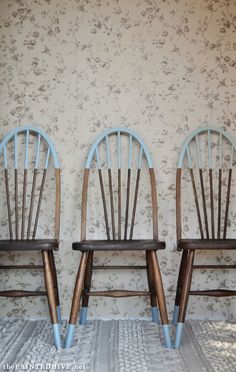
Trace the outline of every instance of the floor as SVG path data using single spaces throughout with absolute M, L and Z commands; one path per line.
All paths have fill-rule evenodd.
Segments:
M 161 327 L 151 322 L 143 320 L 132 320 L 90 321 L 84 326 L 77 326 L 73 346 L 69 349 L 56 351 L 52 343 L 52 334 L 50 322 L 46 320 L 0 319 L 0 370 L 30 371 L 64 371 L 69 370 L 74 371 L 82 370 L 94 372 L 161 372 L 199 372 L 203 371 L 236 372 L 236 322 L 191 320 L 186 322 L 184 334 L 183 345 L 180 350 L 168 350 L 163 347 Z M 66 323 L 64 320 L 61 330 L 64 340 L 66 329 Z

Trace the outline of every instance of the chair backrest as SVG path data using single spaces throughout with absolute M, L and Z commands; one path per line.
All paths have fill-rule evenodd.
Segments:
M 42 202 L 45 196 L 44 190 L 47 186 L 46 177 L 50 167 L 55 169 L 55 181 L 53 176 L 53 192 L 55 195 L 55 213 L 53 216 L 53 225 L 54 238 L 59 239 L 60 211 L 60 166 L 54 145 L 48 136 L 39 129 L 33 126 L 23 126 L 15 129 L 9 132 L 2 140 L 0 144 L 0 165 L 4 172 L 1 176 L 5 181 L 5 190 L 1 190 L 1 194 L 5 193 L 9 231 L 9 236 L 11 240 L 36 239 L 36 234 L 39 221 L 39 217 L 42 213 Z M 52 178 L 51 174 L 50 177 L 48 181 Z M 49 204 L 46 208 L 50 208 Z
M 235 157 L 236 143 L 228 133 L 221 129 L 207 126 L 198 129 L 191 133 L 184 143 L 179 157 L 176 182 L 176 211 L 177 233 L 177 239 L 181 239 L 183 231 L 182 224 L 184 216 L 181 200 L 187 195 L 187 208 L 190 210 L 194 204 L 196 212 L 200 236 L 203 239 L 225 239 L 229 222 L 229 209 L 231 193 L 231 187 L 233 183 L 232 176 L 232 172 L 235 161 Z M 187 184 L 191 185 L 193 201 L 192 205 L 190 195 L 187 191 Z M 182 181 L 185 180 L 185 188 Z
M 134 131 L 123 128 L 108 129 L 98 137 L 90 149 L 87 159 L 84 174 L 82 197 L 81 239 L 86 240 L 86 221 L 88 202 L 89 176 L 92 169 L 96 178 L 93 185 L 99 184 L 100 192 L 98 197 L 104 216 L 106 236 L 107 239 L 130 240 L 133 238 L 134 228 L 136 221 L 137 203 L 138 205 L 140 194 L 140 179 L 145 165 L 148 175 L 147 181 L 150 185 L 150 189 L 145 185 L 146 198 L 151 197 L 151 214 L 149 209 L 150 218 L 152 222 L 153 236 L 156 240 L 158 236 L 157 215 L 157 201 L 155 175 L 150 154 L 144 142 Z M 131 168 L 136 168 L 135 172 Z

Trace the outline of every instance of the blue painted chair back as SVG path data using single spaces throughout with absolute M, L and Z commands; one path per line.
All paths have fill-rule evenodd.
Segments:
M 132 159 L 132 147 L 135 140 L 139 145 L 139 155 L 137 159 L 137 168 L 141 170 L 143 156 L 145 157 L 149 168 L 153 168 L 151 156 L 143 140 L 133 131 L 129 129 L 123 128 L 116 128 L 112 129 L 109 129 L 104 132 L 96 139 L 89 152 L 85 168 L 90 168 L 93 159 L 96 158 L 98 168 L 101 168 L 100 160 L 99 155 L 99 147 L 104 141 L 106 145 L 106 154 L 107 166 L 110 170 L 112 165 L 111 158 L 110 139 L 112 135 L 116 135 L 116 142 L 117 150 L 116 148 L 117 160 L 117 164 L 118 170 L 122 165 L 122 150 L 123 152 L 121 141 L 121 136 L 126 136 L 129 138 L 128 161 L 128 168 L 131 169 Z
M 51 178 L 46 179 L 49 168 L 55 169 L 55 177 L 56 181 L 53 192 L 56 199 L 54 234 L 56 238 L 59 233 L 60 186 L 60 167 L 59 162 L 54 145 L 50 139 L 43 131 L 31 125 L 17 128 L 5 135 L 0 144 L 0 164 L 2 171 L 2 177 L 5 190 L 9 232 L 10 240 L 35 239 L 38 226 L 38 222 L 44 199 L 48 202 L 47 196 L 45 195 L 44 190 L 50 181 Z M 3 197 L 3 189 L 1 193 Z M 51 207 L 49 203 L 48 209 Z M 55 199 L 53 205 L 55 205 Z
M 184 197 L 186 197 L 186 203 L 185 210 L 191 211 L 194 204 L 196 209 L 200 235 L 202 239 L 215 239 L 226 238 L 227 229 L 229 225 L 229 211 L 233 171 L 235 163 L 235 158 L 236 142 L 226 131 L 213 127 L 208 126 L 199 128 L 190 134 L 185 141 L 179 156 L 177 176 L 177 232 L 178 238 L 182 238 L 183 202 Z M 192 205 L 189 198 L 188 185 L 192 188 L 193 203 Z M 184 229 L 188 229 L 187 224 Z
M 96 139 L 89 152 L 86 163 L 83 190 L 82 220 L 81 239 L 84 240 L 86 235 L 86 224 L 85 215 L 87 215 L 87 202 L 89 185 L 88 178 L 93 170 L 99 177 L 100 192 L 97 196 L 97 201 L 92 202 L 92 210 L 96 203 L 95 213 L 98 209 L 98 203 L 101 202 L 104 218 L 106 235 L 107 239 L 116 239 L 120 240 L 133 239 L 134 228 L 136 220 L 136 216 L 137 204 L 140 204 L 141 195 L 147 198 L 151 197 L 152 211 L 151 216 L 149 208 L 149 218 L 153 217 L 153 225 L 154 235 L 157 236 L 156 199 L 155 182 L 155 178 L 151 156 L 143 140 L 134 131 L 124 128 L 113 128 L 105 131 Z M 140 178 L 146 168 L 148 174 L 147 181 L 152 184 L 151 189 L 146 183 L 146 190 L 140 193 Z M 93 196 L 96 192 L 96 180 L 89 182 L 95 186 Z

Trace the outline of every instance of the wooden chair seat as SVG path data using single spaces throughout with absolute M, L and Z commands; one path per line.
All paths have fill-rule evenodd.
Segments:
M 78 242 L 74 242 L 72 246 L 73 250 L 78 250 L 82 252 L 89 251 L 110 251 L 119 250 L 123 251 L 144 250 L 157 250 L 165 248 L 165 242 L 157 240 L 149 239 L 151 240 L 126 240 L 128 241 L 120 240 L 89 240 Z
M 228 250 L 232 250 L 236 249 L 236 239 L 181 239 L 177 241 L 177 249 L 180 250 L 184 249 L 191 250 L 196 250 L 194 249 L 202 250 L 200 249 L 209 250 L 215 250 L 219 249 Z
M 0 240 L 0 251 L 41 251 L 58 250 L 59 246 L 59 242 L 57 240 L 53 239 L 38 239 L 34 240 L 28 239 L 30 240 Z

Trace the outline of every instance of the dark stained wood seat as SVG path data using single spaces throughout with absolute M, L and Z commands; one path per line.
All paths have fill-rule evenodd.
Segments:
M 235 289 L 222 288 L 198 290 L 191 289 L 193 270 L 198 270 L 195 275 L 195 282 L 203 269 L 216 270 L 230 270 L 236 268 L 235 263 L 229 258 L 225 263 L 223 251 L 236 250 L 236 243 L 234 227 L 235 193 L 232 189 L 235 184 L 235 158 L 236 142 L 227 132 L 221 129 L 212 127 L 204 127 L 196 130 L 186 139 L 180 153 L 176 178 L 176 213 L 177 235 L 177 249 L 182 252 L 182 256 L 179 271 L 176 293 L 173 323 L 177 325 L 175 345 L 176 349 L 180 346 L 189 296 L 200 296 L 227 297 L 236 295 Z M 206 262 L 199 264 L 195 262 L 200 250 L 205 252 Z M 220 251 L 221 261 L 217 257 L 214 262 L 209 263 L 208 257 L 213 258 L 214 251 Z M 231 227 L 230 236 L 228 233 Z M 198 234 L 199 238 L 195 238 Z
M 54 343 L 56 347 L 61 347 L 60 328 L 60 306 L 54 252 L 58 250 L 59 244 L 60 212 L 60 166 L 54 145 L 50 139 L 41 129 L 31 126 L 16 128 L 4 136 L 0 144 L 0 178 L 5 181 L 0 183 L 1 206 L 0 243 L 1 256 L 11 259 L 11 252 L 28 251 L 31 257 L 40 255 L 43 264 L 37 265 L 28 263 L 20 264 L 16 262 L 5 264 L 1 261 L 0 270 L 43 270 L 46 291 L 29 291 L 12 289 L 0 291 L 0 297 L 18 297 L 47 296 L 54 337 Z M 27 255 L 22 254 L 23 258 L 27 260 Z
M 165 248 L 165 242 L 156 240 L 134 240 L 136 239 L 128 241 L 120 240 L 87 240 L 79 242 L 74 242 L 72 246 L 73 250 L 86 251 L 112 251 L 117 250 L 122 251 L 145 250 L 157 250 Z
M 181 239 L 177 241 L 177 249 L 180 250 L 184 249 L 188 249 L 209 250 L 215 250 L 219 249 L 228 250 L 236 250 L 236 239 Z
M 53 239 L 38 239 L 34 240 L 28 239 L 30 240 L 0 240 L 0 251 L 25 251 L 29 250 L 34 251 L 40 250 L 43 251 L 54 250 L 58 250 L 59 246 L 59 242 L 57 240 Z
M 89 296 L 123 297 L 140 296 L 150 296 L 153 321 L 159 323 L 159 310 L 166 346 L 171 347 L 168 318 L 161 275 L 156 253 L 157 250 L 165 248 L 165 243 L 158 240 L 157 198 L 155 174 L 150 154 L 145 144 L 136 133 L 126 128 L 116 128 L 107 130 L 99 136 L 90 149 L 85 166 L 82 193 L 81 226 L 81 241 L 73 243 L 73 249 L 82 252 L 81 258 L 75 285 L 65 346 L 66 348 L 71 346 L 78 313 L 80 311 L 80 324 L 86 324 Z M 93 270 L 101 270 L 145 269 L 147 275 L 149 291 L 131 291 L 127 289 L 114 289 L 106 291 L 90 291 Z M 132 257 L 135 257 L 133 251 L 143 251 L 146 264 L 141 266 L 133 265 L 93 265 L 94 254 L 100 251 L 113 252 L 132 251 Z M 106 239 L 97 240 L 106 234 Z M 144 236 L 150 236 L 150 239 L 143 239 Z M 82 297 L 82 305 L 80 310 L 80 303 Z M 138 221 L 137 214 L 142 222 Z M 93 239 L 86 235 L 92 235 Z

